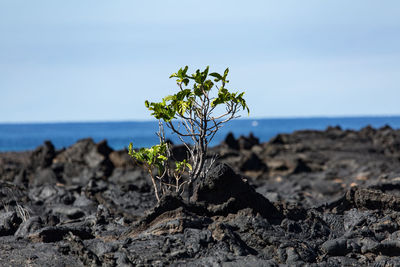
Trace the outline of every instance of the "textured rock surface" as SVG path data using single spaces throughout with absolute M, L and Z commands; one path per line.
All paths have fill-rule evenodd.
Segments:
M 167 195 L 157 205 L 147 174 L 132 163 L 124 150 L 112 151 L 105 141 L 96 144 L 92 139 L 84 139 L 65 149 L 56 151 L 51 143 L 47 142 L 33 151 L 0 153 L 0 266 L 7 266 L 269 266 L 400 266 L 400 131 L 385 127 L 378 129 L 367 127 L 359 131 L 342 130 L 338 127 L 331 127 L 324 131 L 300 131 L 289 134 L 280 134 L 267 143 L 261 143 L 253 136 L 235 138 L 231 133 L 220 146 L 210 148 L 210 155 L 219 154 L 219 164 L 211 170 L 205 179 L 197 182 L 190 202 L 178 196 Z M 186 152 L 182 146 L 174 146 L 174 156 L 181 159 Z

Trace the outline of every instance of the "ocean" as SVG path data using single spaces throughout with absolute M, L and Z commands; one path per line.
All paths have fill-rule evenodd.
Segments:
M 122 149 L 128 146 L 131 141 L 135 147 L 147 147 L 155 144 L 159 141 L 155 133 L 158 129 L 158 122 L 154 121 L 147 121 L 145 122 L 135 121 L 129 122 L 87 122 L 65 123 L 16 123 L 0 124 L 0 151 L 18 151 L 31 150 L 42 144 L 45 140 L 49 140 L 54 144 L 57 149 L 70 146 L 78 140 L 83 138 L 92 137 L 96 142 L 106 139 L 109 145 L 114 149 Z M 236 137 L 252 133 L 263 142 L 267 141 L 279 133 L 290 133 L 294 131 L 308 129 L 323 130 L 330 126 L 339 126 L 345 129 L 349 129 L 358 130 L 368 125 L 377 128 L 387 125 L 393 128 L 400 128 L 400 116 L 385 116 L 380 117 L 338 117 L 304 118 L 250 119 L 239 119 L 228 122 L 216 135 L 211 145 L 219 144 L 226 136 L 229 132 L 233 132 Z M 174 135 L 169 134 L 167 127 L 166 130 L 167 138 L 169 138 L 175 143 L 179 143 L 179 139 Z

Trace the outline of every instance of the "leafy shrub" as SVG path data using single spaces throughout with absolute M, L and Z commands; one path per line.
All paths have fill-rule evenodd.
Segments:
M 160 192 L 165 193 L 174 189 L 178 193 L 182 194 L 186 185 L 191 191 L 191 185 L 196 179 L 204 177 L 213 164 L 214 160 L 206 162 L 206 158 L 208 146 L 217 132 L 226 122 L 239 117 L 238 113 L 240 109 L 245 110 L 249 113 L 249 109 L 243 96 L 245 92 L 231 92 L 225 87 L 228 82 L 227 77 L 229 71 L 228 67 L 222 75 L 216 72 L 210 73 L 208 65 L 204 71 L 197 70 L 191 75 L 187 74 L 188 66 L 169 76 L 176 79 L 179 91 L 175 94 L 164 97 L 161 102 L 153 102 L 145 101 L 145 105 L 159 121 L 159 134 L 160 144 L 149 148 L 145 148 L 135 151 L 131 142 L 129 149 L 129 155 L 138 163 L 146 168 L 151 176 L 157 200 L 160 200 Z M 188 153 L 187 159 L 180 162 L 176 162 L 174 167 L 170 167 L 171 153 L 171 146 L 165 141 L 164 124 L 175 134 L 176 134 L 187 149 Z M 214 96 L 212 90 L 215 86 L 219 90 Z M 185 171 L 188 171 L 186 179 L 183 179 Z M 221 106 L 224 111 L 218 112 Z M 191 82 L 193 87 L 187 88 Z M 176 179 L 173 184 L 170 179 Z

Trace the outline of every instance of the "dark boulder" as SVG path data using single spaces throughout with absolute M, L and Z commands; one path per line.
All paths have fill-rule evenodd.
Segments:
M 369 125 L 365 127 L 360 130 L 360 135 L 364 136 L 365 137 L 372 137 L 376 134 L 377 130 L 372 127 L 370 126 L 372 125 Z
M 346 239 L 342 238 L 337 239 L 327 240 L 327 241 L 323 243 L 321 247 L 323 251 L 329 255 L 336 256 L 342 256 L 346 255 L 349 251 L 348 252 L 347 246 Z
M 341 127 L 339 126 L 331 127 L 333 126 L 328 126 L 325 132 L 326 133 L 326 137 L 331 139 L 334 140 L 338 139 L 339 138 L 343 135 L 343 131 Z
M 251 208 L 254 212 L 259 213 L 264 217 L 270 219 L 279 219 L 282 217 L 280 213 L 269 200 L 265 198 L 246 182 L 227 165 L 225 164 L 217 165 L 217 166 L 209 172 L 206 178 L 197 185 L 191 198 L 191 202 L 198 203 L 205 203 L 211 212 L 222 213 L 234 213 L 242 209 Z
M 43 243 L 55 242 L 63 240 L 69 233 L 71 233 L 76 236 L 77 236 L 83 240 L 90 239 L 94 238 L 89 227 L 80 222 L 61 226 L 49 226 L 42 228 L 35 232 L 29 235 L 29 239 L 35 242 L 45 242 Z
M 255 153 L 251 153 L 251 154 L 249 157 L 245 158 L 244 162 L 242 163 L 240 167 L 240 171 L 267 171 L 268 167 L 267 166 Z
M 18 217 L 17 213 L 13 211 L 9 211 L 11 212 L 7 212 L 0 214 L 0 236 L 3 236 L 12 235 L 15 233 L 22 221 L 22 219 Z
M 248 137 L 242 136 L 241 135 L 237 141 L 239 145 L 240 149 L 249 150 L 253 147 L 253 146 L 261 144 L 259 143 L 259 139 L 252 134 L 254 133 L 250 133 Z
M 58 162 L 67 162 L 82 163 L 86 162 L 84 160 L 85 156 L 90 150 L 94 149 L 95 145 L 93 139 L 89 138 L 85 139 L 78 140 L 75 144 L 74 144 L 65 150 L 63 151 L 58 155 L 57 156 L 55 160 Z
M 95 167 L 101 164 L 106 160 L 109 160 L 108 157 L 113 150 L 108 146 L 107 141 L 104 140 L 96 144 L 94 142 L 90 137 L 86 139 L 82 139 L 70 147 L 59 154 L 56 158 L 56 162 L 68 162 L 79 163 L 87 165 L 91 167 Z
M 56 155 L 55 149 L 53 144 L 49 141 L 45 141 L 43 145 L 35 149 L 32 154 L 30 160 L 31 158 L 31 166 L 33 169 L 40 168 L 44 168 L 49 167 L 52 163 L 53 160 Z
M 282 145 L 288 142 L 287 137 L 288 136 L 281 134 L 279 134 L 273 138 L 268 142 L 271 144 L 273 144 Z
M 84 160 L 87 165 L 92 168 L 99 168 L 104 169 L 105 173 L 106 176 L 110 175 L 114 167 L 112 163 L 109 158 L 109 155 L 112 151 L 112 149 L 110 148 L 105 140 L 103 140 L 90 149 L 86 154 L 85 152 Z
M 63 167 L 59 166 L 57 167 L 63 169 L 61 180 L 62 179 L 68 184 L 86 184 L 91 178 L 106 178 L 110 176 L 114 168 L 114 165 L 108 156 L 112 153 L 112 149 L 108 145 L 106 141 L 102 141 L 97 144 L 90 138 L 80 140 L 75 144 L 62 152 L 54 159 L 55 163 L 64 165 Z
M 237 150 L 239 149 L 239 144 L 237 140 L 235 138 L 232 132 L 229 132 L 226 137 L 224 141 L 224 142 L 228 147 L 232 149 Z

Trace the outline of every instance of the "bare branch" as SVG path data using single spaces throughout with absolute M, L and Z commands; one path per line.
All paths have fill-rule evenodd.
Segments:
M 173 126 L 172 122 L 168 122 L 167 125 L 172 131 L 180 136 L 186 137 L 195 136 L 200 136 L 200 134 L 192 133 L 194 134 L 184 134 L 175 129 L 174 124 Z

